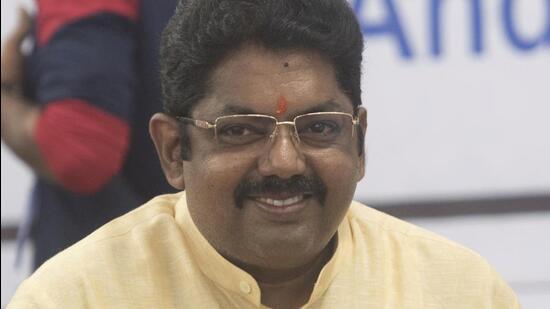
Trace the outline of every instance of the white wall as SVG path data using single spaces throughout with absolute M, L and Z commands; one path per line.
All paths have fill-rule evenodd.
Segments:
M 458 0 L 442 1 L 440 12 L 441 53 L 438 58 L 430 52 L 431 38 L 429 10 L 433 0 L 393 0 L 393 4 L 406 41 L 413 54 L 411 58 L 401 57 L 395 31 L 379 35 L 367 35 L 364 57 L 363 102 L 369 111 L 367 141 L 368 164 L 366 177 L 359 187 L 358 196 L 370 200 L 392 200 L 476 197 L 550 192 L 550 140 L 547 136 L 550 131 L 550 102 L 548 89 L 550 66 L 550 35 L 545 43 L 540 43 L 530 50 L 522 50 L 509 41 L 505 28 L 503 9 L 504 0 L 480 0 L 483 50 L 479 53 L 472 52 L 470 43 L 473 37 L 471 5 L 475 0 Z M 515 28 L 525 38 L 538 38 L 545 31 L 550 32 L 550 2 L 543 0 L 514 1 Z M 360 15 L 363 24 L 380 24 L 391 11 L 384 0 L 355 0 L 362 8 Z

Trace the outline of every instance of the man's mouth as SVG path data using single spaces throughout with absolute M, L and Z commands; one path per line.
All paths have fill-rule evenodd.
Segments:
M 257 180 L 244 179 L 237 187 L 234 192 L 235 204 L 237 208 L 242 209 L 244 200 L 255 202 L 258 206 L 280 211 L 284 209 L 289 209 L 286 211 L 292 211 L 292 208 L 301 208 L 299 207 L 293 207 L 307 204 L 311 197 L 315 197 L 322 207 L 323 206 L 327 190 L 321 179 L 316 175 L 305 176 L 301 175 L 295 175 L 288 179 L 282 179 L 276 176 L 270 176 Z
M 283 207 L 290 206 L 294 204 L 299 203 L 311 195 L 301 194 L 299 195 L 294 196 L 287 198 L 282 199 L 263 197 L 252 197 L 250 198 L 254 200 L 261 203 L 276 207 Z
M 272 220 L 281 221 L 295 220 L 297 215 L 312 205 L 308 202 L 311 200 L 312 194 L 304 193 L 292 194 L 271 194 L 248 196 L 247 199 L 264 212 L 269 215 Z

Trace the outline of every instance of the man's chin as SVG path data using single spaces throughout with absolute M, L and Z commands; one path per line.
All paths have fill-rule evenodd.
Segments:
M 267 253 L 262 251 L 261 256 L 257 256 L 246 258 L 244 262 L 237 263 L 237 266 L 244 268 L 242 269 L 249 272 L 260 271 L 270 271 L 268 270 L 277 271 L 275 270 L 283 271 L 301 268 L 306 264 L 313 260 L 318 256 L 320 252 L 308 252 L 293 250 L 287 250 L 285 247 L 285 250 L 277 251 L 273 250 Z
M 271 239 L 272 245 L 264 248 L 256 247 L 252 253 L 228 259 L 237 266 L 250 274 L 260 282 L 268 283 L 269 282 L 273 283 L 291 279 L 297 276 L 302 272 L 310 270 L 313 264 L 321 258 L 323 259 L 322 264 L 324 265 L 331 258 L 333 251 L 332 241 L 322 247 L 318 247 L 319 241 L 316 242 L 317 246 L 305 243 L 300 244 L 296 241 L 278 240 Z
M 266 235 L 257 235 L 259 239 L 255 241 L 256 245 L 252 246 L 249 262 L 255 265 L 261 265 L 272 268 L 288 268 L 297 267 L 314 258 L 321 253 L 326 246 L 322 245 L 323 241 L 317 237 L 320 235 L 305 235 L 301 234 L 296 231 L 287 231 L 288 233 L 284 235 L 284 229 L 281 229 L 278 234 Z

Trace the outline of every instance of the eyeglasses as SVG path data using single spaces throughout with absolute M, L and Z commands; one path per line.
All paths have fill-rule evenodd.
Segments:
M 217 141 L 226 145 L 241 146 L 249 145 L 263 141 L 271 141 L 276 137 L 279 131 L 278 128 L 281 125 L 288 125 L 294 127 L 293 137 L 297 143 L 304 143 L 317 148 L 325 148 L 338 143 L 346 143 L 350 141 L 355 131 L 355 127 L 358 123 L 358 119 L 349 113 L 337 112 L 317 112 L 297 116 L 291 121 L 279 121 L 273 116 L 257 114 L 250 114 L 221 116 L 215 119 L 213 124 L 207 121 L 184 117 L 175 117 L 182 122 L 191 124 L 199 128 L 206 129 L 214 129 L 214 134 Z

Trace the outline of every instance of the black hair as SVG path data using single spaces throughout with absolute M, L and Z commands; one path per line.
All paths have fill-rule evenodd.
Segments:
M 206 96 L 212 72 L 225 56 L 247 43 L 256 43 L 268 49 L 279 50 L 300 48 L 318 52 L 331 62 L 335 72 L 335 77 L 341 89 L 350 99 L 355 108 L 361 104 L 361 65 L 363 46 L 363 37 L 357 19 L 346 0 L 181 0 L 162 35 L 160 54 L 160 69 L 165 113 L 174 116 L 188 116 L 196 103 Z M 182 159 L 189 159 L 189 143 L 186 134 L 182 131 Z M 360 135 L 360 149 L 363 150 L 363 143 Z

